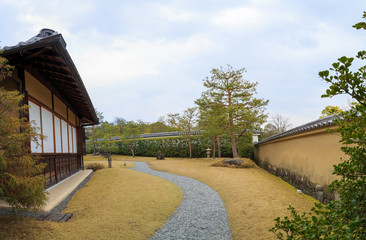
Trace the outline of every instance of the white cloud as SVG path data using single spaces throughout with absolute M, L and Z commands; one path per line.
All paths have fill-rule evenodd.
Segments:
M 215 14 L 212 19 L 212 22 L 216 25 L 223 28 L 228 28 L 231 30 L 235 28 L 239 30 L 238 28 L 253 29 L 257 27 L 262 24 L 263 17 L 261 12 L 258 9 L 250 7 L 243 7 L 237 8 L 226 9 Z
M 199 16 L 198 14 L 192 11 L 185 11 L 171 7 L 165 6 L 166 5 L 161 5 L 157 7 L 157 11 L 159 12 L 159 15 L 163 16 L 163 18 L 170 22 L 188 22 L 198 18 Z
M 88 83 L 92 87 L 119 82 L 124 82 L 127 84 L 137 79 L 144 81 L 149 81 L 149 77 L 164 76 L 173 69 L 177 69 L 186 61 L 202 54 L 216 47 L 216 44 L 205 35 L 196 35 L 183 39 L 174 40 L 158 39 L 153 41 L 141 40 L 124 40 L 123 37 L 110 37 L 109 39 L 104 36 L 98 36 L 102 39 L 104 38 L 103 44 L 92 42 L 81 44 L 74 38 L 73 43 L 80 48 L 72 48 L 71 54 L 77 63 L 80 72 L 83 77 Z
M 71 27 L 77 22 L 95 11 L 95 7 L 92 3 L 92 1 L 82 1 L 62 0 L 44 1 L 40 0 L 36 1 L 18 0 L 20 1 L 7 1 L 8 7 L 12 6 L 17 10 L 13 13 L 17 22 L 17 32 L 21 33 L 22 39 L 25 36 L 31 37 L 35 35 L 43 28 L 50 28 L 65 35 L 67 35 Z

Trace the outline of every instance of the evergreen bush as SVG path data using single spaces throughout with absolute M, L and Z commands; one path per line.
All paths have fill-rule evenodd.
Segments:
M 135 149 L 135 155 L 137 156 L 156 157 L 156 153 L 160 151 L 164 153 L 165 157 L 172 157 L 189 158 L 189 150 L 188 139 L 183 136 L 179 137 L 150 138 L 146 139 L 141 138 L 136 140 Z M 206 157 L 206 150 L 208 147 L 212 148 L 211 143 L 208 139 L 203 136 L 191 136 L 192 144 L 192 158 L 202 158 Z M 130 155 L 131 151 L 125 139 L 120 140 L 96 142 L 98 149 L 105 149 L 104 145 L 111 143 L 113 144 L 112 150 L 112 154 L 126 155 Z M 253 158 L 253 147 L 250 133 L 246 137 L 242 137 L 239 147 L 241 153 L 241 157 L 246 158 Z M 222 157 L 232 157 L 231 143 L 229 138 L 221 138 L 221 147 Z M 87 153 L 93 153 L 93 143 L 87 143 Z

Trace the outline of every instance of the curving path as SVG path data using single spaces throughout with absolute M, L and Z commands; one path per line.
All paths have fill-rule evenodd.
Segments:
M 163 178 L 178 185 L 182 190 L 184 194 L 181 204 L 167 222 L 150 240 L 171 239 L 208 239 L 212 240 L 216 239 L 220 240 L 231 239 L 231 232 L 228 225 L 227 214 L 225 207 L 217 192 L 208 186 L 194 179 L 169 173 L 152 170 L 146 162 L 135 162 L 136 166 L 133 169 L 137 171 L 149 174 Z

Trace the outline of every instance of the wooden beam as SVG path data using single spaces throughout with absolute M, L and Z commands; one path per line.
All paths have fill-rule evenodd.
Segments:
M 52 84 L 56 87 L 58 88 L 62 87 L 61 88 L 65 87 L 66 88 L 75 90 L 78 86 L 74 83 L 69 81 L 67 81 L 63 79 L 55 77 L 48 77 L 48 79 L 52 80 Z
M 75 82 L 70 73 L 69 75 L 65 74 L 55 71 L 48 69 L 44 68 L 40 70 L 43 73 L 45 73 L 45 75 L 50 75 L 50 77 L 56 77 L 60 79 L 65 79 L 70 80 L 67 82 Z
M 48 69 L 52 70 L 65 74 L 70 74 L 70 73 L 66 67 L 59 67 L 61 66 L 45 63 L 34 61 L 32 64 L 33 67 L 39 69 Z
M 70 72 L 66 64 L 65 64 L 61 61 L 57 61 L 47 60 L 40 58 L 34 58 L 36 59 L 32 59 L 32 62 L 36 64 L 46 65 L 51 66 L 55 68 L 59 68 L 64 70 L 65 71 Z
M 43 50 L 37 51 L 23 58 L 27 60 L 40 55 L 41 54 L 47 51 L 52 50 L 52 48 L 50 47 L 46 47 L 42 49 Z

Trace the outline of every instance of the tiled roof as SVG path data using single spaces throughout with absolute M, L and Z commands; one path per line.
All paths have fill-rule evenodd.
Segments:
M 337 115 L 332 115 L 327 117 L 313 121 L 308 123 L 289 130 L 284 132 L 267 138 L 259 142 L 255 143 L 255 145 L 263 143 L 270 141 L 288 136 L 307 131 L 328 126 L 334 125 L 334 120 L 340 117 Z
M 9 60 L 10 64 L 16 67 L 23 68 L 30 73 L 40 81 L 73 110 L 77 113 L 83 124 L 94 124 L 99 122 L 92 103 L 81 78 L 66 48 L 66 44 L 61 34 L 49 29 L 42 29 L 37 35 L 24 42 L 19 42 L 17 45 L 3 48 L 1 55 Z

